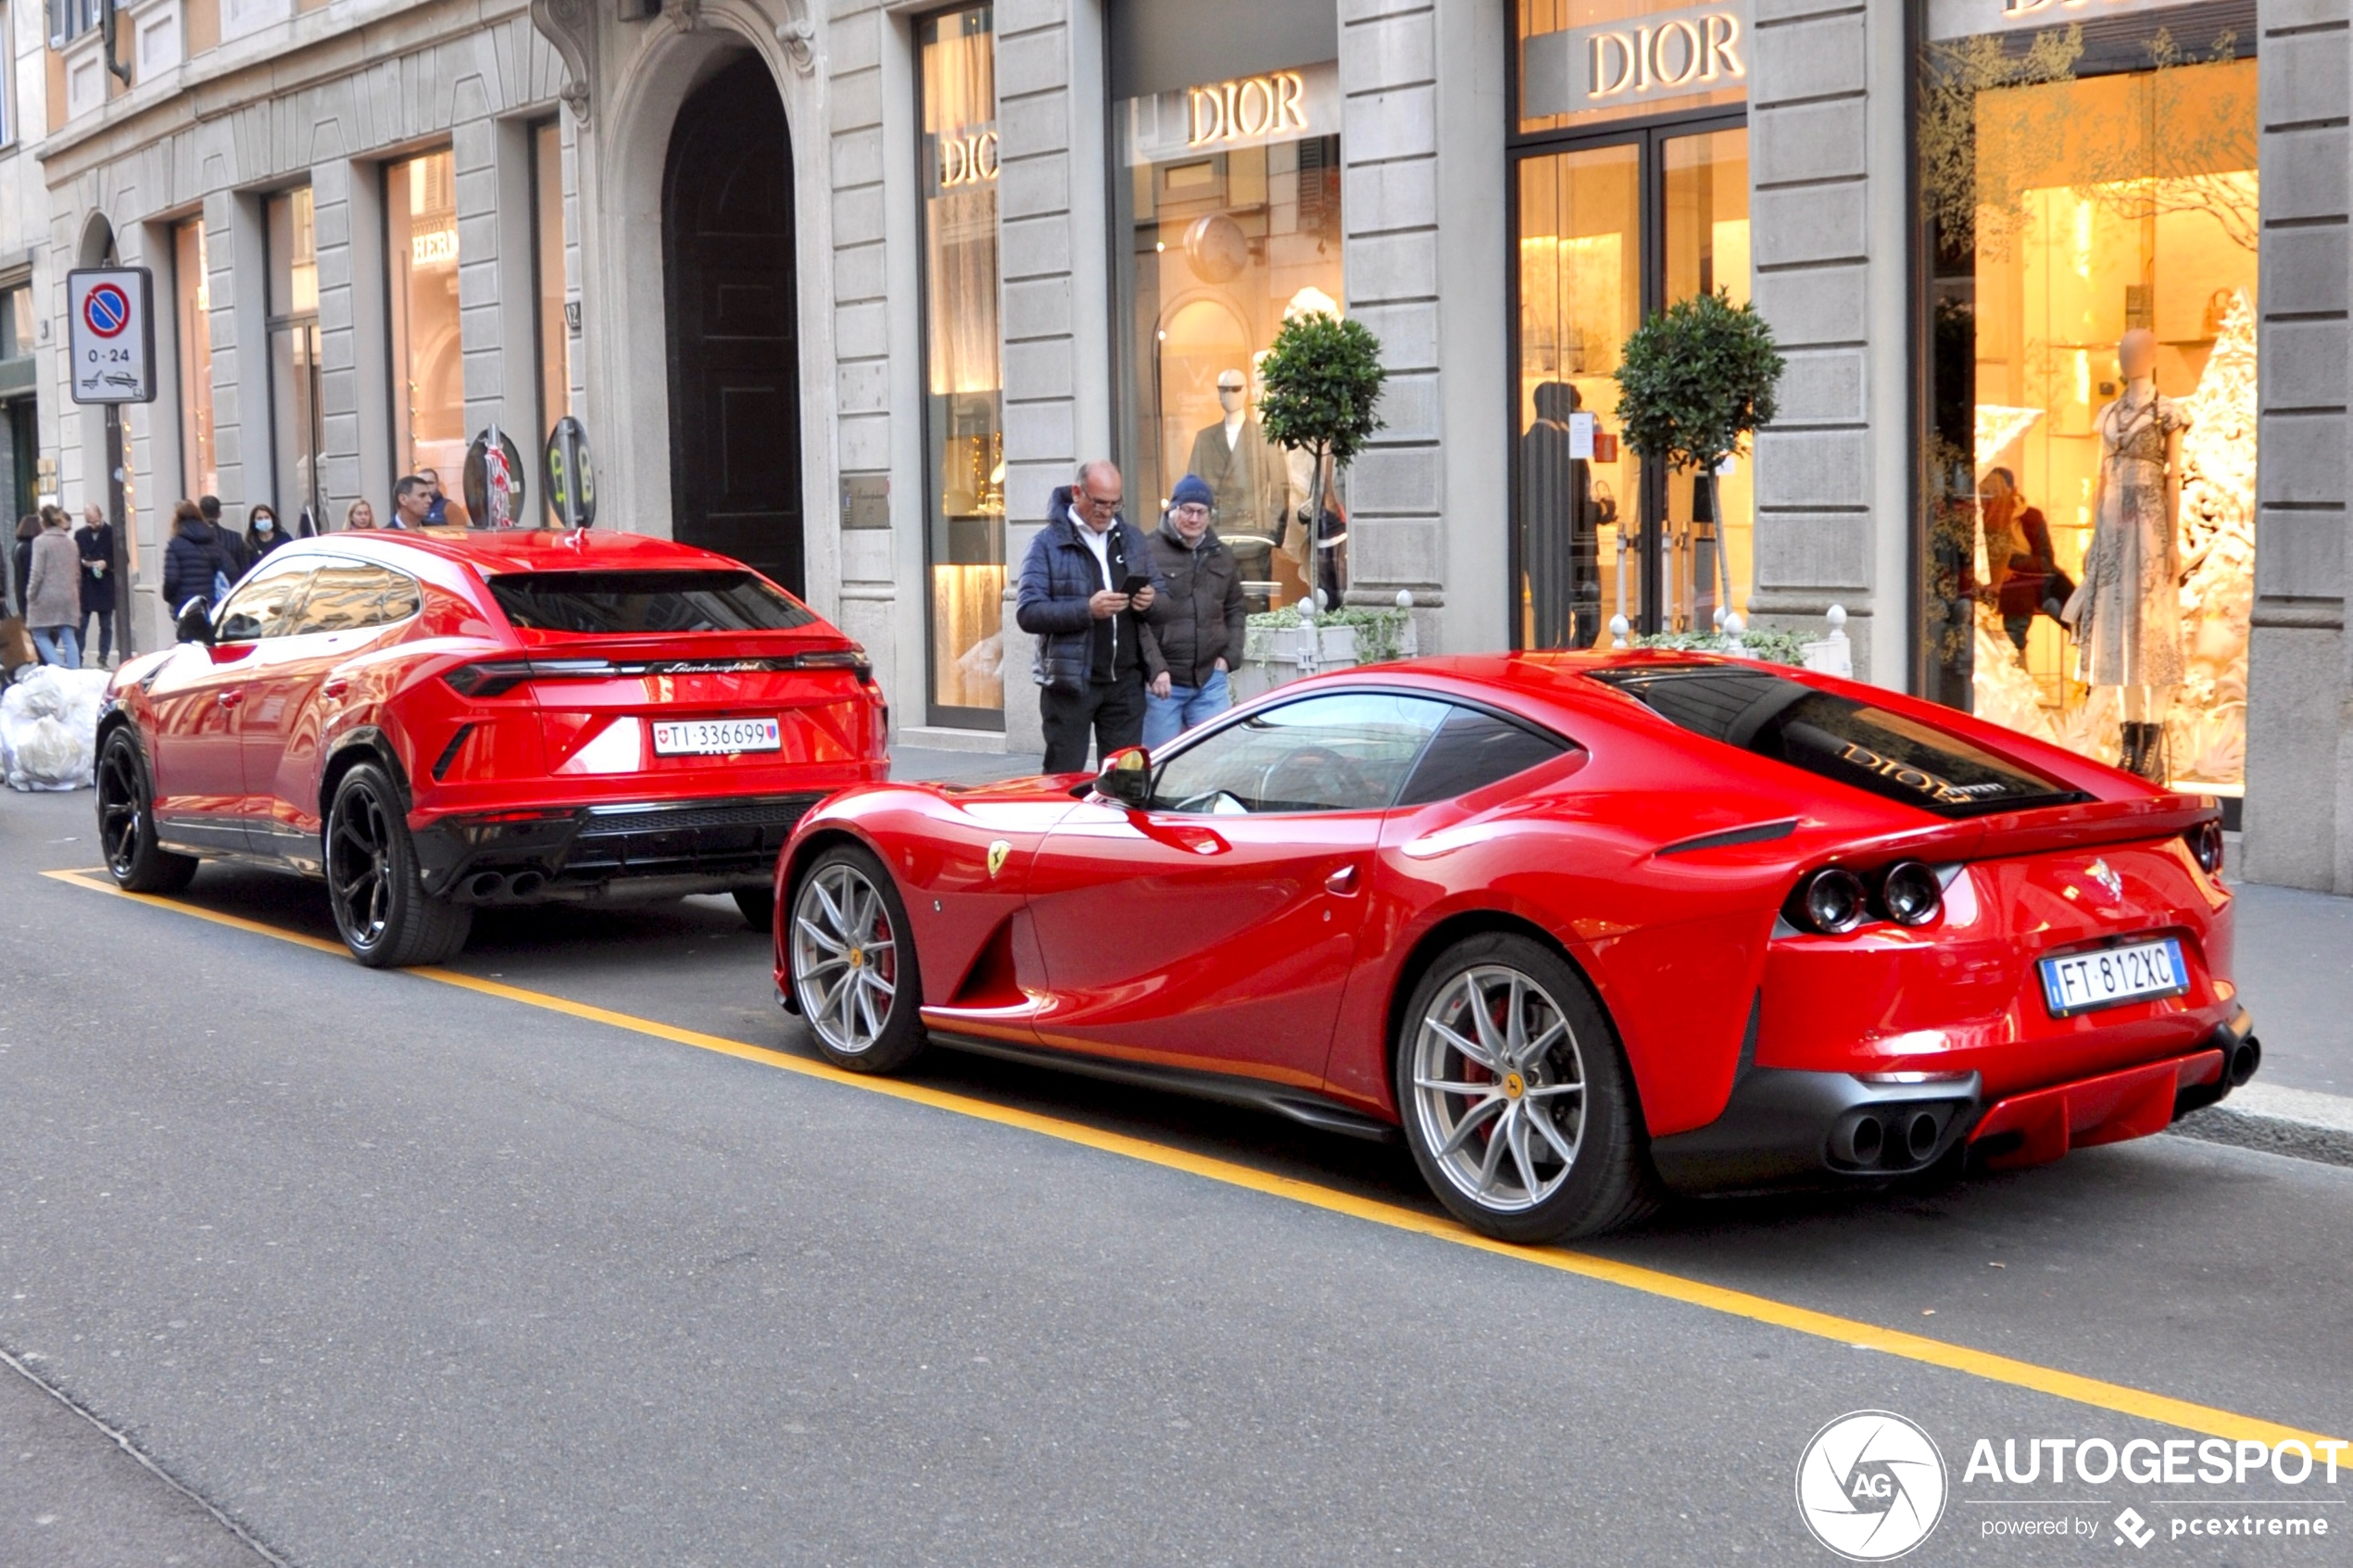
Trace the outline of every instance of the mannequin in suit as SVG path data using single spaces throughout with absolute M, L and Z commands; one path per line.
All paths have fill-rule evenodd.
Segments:
M 1225 417 L 1197 433 L 1187 471 L 1205 481 L 1215 497 L 1215 517 L 1222 535 L 1273 535 L 1288 482 L 1280 454 L 1270 445 L 1250 409 L 1248 375 L 1238 368 L 1219 373 L 1216 395 Z

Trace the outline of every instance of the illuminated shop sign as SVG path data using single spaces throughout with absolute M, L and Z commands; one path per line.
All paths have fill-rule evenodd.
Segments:
M 1337 65 L 1327 63 L 1281 69 L 1126 100 L 1123 107 L 1130 119 L 1129 158 L 1135 164 L 1153 164 L 1338 133 L 1340 120 Z
M 1688 96 L 1746 89 L 1750 32 L 1745 4 L 1704 5 L 1536 35 L 1524 43 L 1525 117 L 1537 118 L 1651 106 Z
M 991 126 L 938 134 L 935 140 L 935 167 L 938 187 L 943 191 L 994 182 L 1000 174 L 999 132 Z
M 414 233 L 411 238 L 412 265 L 420 267 L 454 265 L 458 257 L 457 234 L 453 228 Z
M 1302 136 L 1311 133 L 1305 104 L 1305 82 L 1301 72 L 1287 70 L 1188 89 L 1188 146 L 1200 147 Z
M 1931 40 L 1945 40 L 1992 32 L 2057 27 L 2124 14 L 2152 12 L 2196 3 L 2200 0 L 1930 0 L 1927 32 Z

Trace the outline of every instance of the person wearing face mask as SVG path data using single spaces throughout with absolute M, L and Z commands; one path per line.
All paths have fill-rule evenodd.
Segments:
M 266 503 L 258 503 L 249 508 L 245 538 L 252 558 L 257 561 L 289 541 L 278 523 L 273 508 Z
M 1189 473 L 1175 484 L 1167 517 L 1147 540 L 1159 573 L 1167 585 L 1167 620 L 1140 628 L 1139 640 L 1147 671 L 1146 708 L 1141 744 L 1151 750 L 1232 706 L 1228 675 L 1231 661 L 1239 657 L 1246 633 L 1245 596 L 1238 558 L 1212 527 L 1213 494 L 1205 481 Z

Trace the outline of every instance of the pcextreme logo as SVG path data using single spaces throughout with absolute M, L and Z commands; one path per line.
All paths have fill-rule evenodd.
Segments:
M 1875 1562 L 1901 1557 L 1929 1537 L 1943 1515 L 1947 1494 L 1947 1475 L 1940 1452 L 1927 1432 L 1903 1416 L 1881 1411 L 1860 1411 L 1839 1417 L 1818 1431 L 1803 1451 L 1795 1486 L 1800 1512 L 1811 1533 L 1829 1549 L 1851 1561 Z

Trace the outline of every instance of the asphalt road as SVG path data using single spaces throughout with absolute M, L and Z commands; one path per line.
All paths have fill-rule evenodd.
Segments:
M 911 1098 L 809 1070 L 799 1025 L 774 1009 L 764 944 L 722 902 L 485 920 L 450 978 L 369 972 L 334 953 L 38 874 L 95 864 L 85 795 L 0 798 L 0 1564 L 592 1564 L 1834 1562 L 1805 1530 L 1793 1485 L 1808 1437 L 1845 1411 L 1898 1411 L 1935 1438 L 1950 1479 L 1943 1523 L 1906 1562 L 2353 1562 L 2353 1452 L 2339 1481 L 2139 1484 L 1964 1476 L 1975 1441 L 2353 1434 L 2353 1172 L 2165 1136 L 1944 1189 L 1698 1205 L 1574 1255 L 1478 1247 L 1436 1217 L 1403 1154 L 1227 1111 L 946 1055 L 925 1063 Z M 315 938 L 328 935 L 321 896 L 298 882 L 208 868 L 187 906 Z M 2330 1537 L 2173 1537 L 2171 1525 L 2222 1516 L 2328 1522 Z M 2109 1522 L 2129 1506 L 2158 1532 L 2136 1549 Z M 2053 1518 L 2075 1521 L 2069 1537 L 2008 1533 Z

